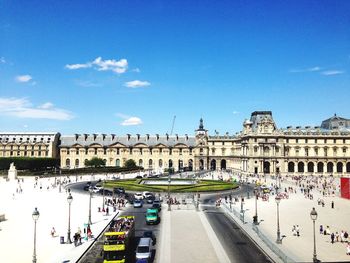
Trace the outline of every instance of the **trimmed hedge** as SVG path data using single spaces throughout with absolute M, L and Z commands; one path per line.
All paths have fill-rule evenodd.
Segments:
M 4 157 L 0 158 L 0 170 L 8 170 L 10 166 L 11 163 L 14 163 L 17 170 L 42 171 L 51 170 L 55 167 L 59 167 L 59 163 L 60 163 L 59 159 L 51 158 L 41 158 L 21 157 Z

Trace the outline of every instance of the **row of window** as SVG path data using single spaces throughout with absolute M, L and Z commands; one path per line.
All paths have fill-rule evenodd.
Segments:
M 93 153 L 97 156 L 98 152 L 103 152 L 104 156 L 105 154 L 106 156 L 107 152 L 112 153 L 115 151 L 118 156 L 121 153 L 128 153 L 132 154 L 134 153 L 138 153 L 142 155 L 144 153 L 151 153 L 149 154 L 156 153 L 151 149 L 144 149 L 140 148 L 136 149 L 136 151 L 132 148 L 126 149 L 122 149 L 116 148 L 115 150 L 104 148 L 94 148 L 90 149 L 86 148 L 82 149 L 83 148 L 79 148 L 75 149 L 63 149 L 60 151 L 65 152 L 66 152 L 67 155 L 72 154 L 80 155 L 79 154 L 80 152 L 84 152 L 86 154 Z M 155 149 L 156 151 L 158 150 L 160 154 L 165 153 L 169 153 L 171 156 L 173 152 L 182 155 L 182 153 L 187 153 L 192 154 L 193 149 L 189 148 L 188 150 L 184 150 L 181 148 L 177 149 L 173 151 L 173 149 L 168 149 L 164 150 L 160 148 L 161 149 Z
M 48 146 L 36 145 L 24 145 L 20 146 L 14 145 L 10 145 L 10 147 L 3 145 L 5 146 L 0 147 L 0 149 L 5 150 L 29 150 L 33 149 L 41 151 L 39 150 L 45 150 L 49 148 Z
M 65 162 L 65 166 L 68 167 L 72 166 L 71 165 L 71 159 L 67 158 Z M 74 165 L 76 168 L 80 166 L 80 160 L 75 158 Z M 152 159 L 149 159 L 148 162 L 148 168 L 152 168 L 154 163 Z M 115 166 L 119 167 L 121 166 L 121 162 L 120 159 L 116 159 L 115 162 Z M 168 162 L 168 168 L 173 168 L 173 160 L 169 159 Z M 160 159 L 158 161 L 158 165 L 161 169 L 163 166 L 163 161 L 164 160 Z M 178 163 L 178 167 L 181 168 L 183 167 L 183 160 L 179 160 Z M 191 158 L 188 162 L 188 166 L 191 167 L 193 167 L 193 161 Z M 143 167 L 143 160 L 139 158 L 138 165 L 139 166 Z M 104 159 L 105 162 L 108 162 L 106 161 L 108 160 Z M 86 158 L 84 162 L 88 160 Z
M 334 172 L 341 173 L 346 171 L 348 174 L 350 171 L 350 162 L 346 163 L 346 164 L 341 162 L 337 162 L 335 166 L 333 162 L 327 162 L 329 163 L 325 164 L 322 162 L 318 162 L 317 164 L 312 162 L 308 162 L 306 166 L 303 162 L 298 162 L 297 165 L 293 162 L 289 162 L 288 165 L 288 172 L 316 172 L 320 173 L 324 172 L 325 168 L 327 173 L 332 173 Z
M 45 151 L 10 151 L 10 156 L 45 156 L 45 157 L 49 156 L 49 151 L 47 150 Z M 6 151 L 2 151 L 2 156 L 6 156 Z M 37 153 L 37 155 L 34 154 Z
M 308 139 L 307 138 L 303 139 L 296 138 L 291 139 L 287 138 L 285 141 L 287 143 L 294 143 L 292 142 L 299 143 L 322 143 L 322 142 L 326 144 L 328 143 L 332 143 L 333 142 L 334 144 L 339 143 L 347 144 L 347 140 L 345 139 Z M 277 144 L 280 141 L 282 141 L 283 143 L 284 139 L 274 138 Z M 269 138 L 265 138 L 264 140 L 267 144 L 268 142 Z M 256 138 L 254 138 L 254 142 L 256 142 L 259 140 Z

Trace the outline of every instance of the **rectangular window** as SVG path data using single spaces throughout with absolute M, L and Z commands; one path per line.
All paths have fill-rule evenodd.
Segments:
M 315 139 L 315 143 L 317 143 L 317 139 Z
M 336 139 L 334 139 L 334 143 L 336 143 Z
M 326 144 L 327 143 L 327 139 L 324 139 L 324 143 Z
M 308 143 L 308 139 L 305 139 L 305 143 Z

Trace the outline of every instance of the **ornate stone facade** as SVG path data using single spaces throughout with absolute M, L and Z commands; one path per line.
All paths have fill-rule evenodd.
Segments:
M 59 154 L 57 146 L 59 142 L 60 133 L 28 133 L 0 132 L 0 157 L 45 157 L 58 158 Z
M 123 166 L 126 160 L 133 159 L 137 165 L 160 172 L 172 167 L 175 171 L 190 170 L 214 170 L 227 169 L 242 173 L 277 174 L 307 174 L 342 175 L 350 173 L 350 133 L 349 120 L 335 116 L 322 122 L 322 127 L 289 127 L 282 129 L 278 129 L 270 111 L 257 111 L 252 113 L 250 119 L 244 121 L 242 131 L 233 135 L 226 134 L 222 136 L 217 133 L 209 136 L 201 118 L 198 128 L 193 136 L 165 135 L 131 135 L 119 136 L 112 134 L 86 134 L 64 135 L 59 137 L 59 133 L 46 134 L 20 134 L 0 133 L 0 156 L 57 156 L 56 149 L 59 149 L 61 169 L 70 169 L 84 167 L 84 161 L 94 157 L 98 157 L 106 160 L 106 166 Z

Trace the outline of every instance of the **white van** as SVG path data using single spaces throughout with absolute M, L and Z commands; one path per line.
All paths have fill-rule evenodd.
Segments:
M 137 247 L 136 252 L 136 259 L 150 259 L 151 257 L 151 246 L 152 242 L 151 238 L 141 238 Z

